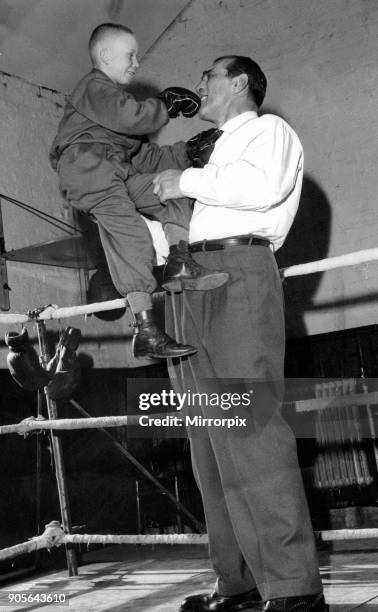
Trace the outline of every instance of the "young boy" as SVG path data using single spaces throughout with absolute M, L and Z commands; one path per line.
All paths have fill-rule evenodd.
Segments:
M 177 289 L 177 283 L 188 289 L 207 289 L 216 287 L 227 281 L 227 273 L 206 270 L 192 259 L 187 244 L 192 201 L 186 199 L 169 200 L 164 207 L 153 193 L 153 173 L 172 167 L 184 169 L 190 165 L 184 142 L 163 148 L 145 141 L 144 135 L 153 133 L 179 114 L 190 118 L 199 110 L 200 101 L 197 95 L 183 88 L 173 87 L 166 89 L 157 97 L 138 102 L 125 88 L 131 82 L 139 65 L 137 58 L 138 44 L 133 32 L 125 26 L 110 23 L 98 26 L 92 33 L 89 43 L 89 51 L 93 68 L 77 85 L 67 102 L 50 154 L 52 166 L 58 171 L 61 191 L 67 202 L 77 210 L 90 215 L 97 222 L 100 236 L 112 280 L 119 293 L 126 296 L 135 320 L 133 348 L 135 357 L 150 356 L 156 358 L 180 357 L 196 353 L 196 348 L 177 343 L 158 328 L 153 316 L 151 294 L 157 286 L 152 271 L 154 252 L 150 233 L 140 213 L 162 222 L 170 249 L 163 286 L 168 289 Z

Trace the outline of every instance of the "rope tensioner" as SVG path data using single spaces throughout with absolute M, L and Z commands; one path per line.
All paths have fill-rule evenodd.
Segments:
M 136 534 L 127 535 L 81 534 L 66 534 L 58 521 L 55 520 L 46 525 L 44 533 L 25 542 L 11 547 L 0 550 L 0 561 L 36 551 L 40 549 L 49 549 L 68 544 L 101 544 L 105 545 L 114 544 L 128 544 L 159 545 L 163 544 L 176 545 L 208 545 L 208 534 Z M 351 529 L 320 531 L 314 533 L 321 541 L 349 540 L 357 540 L 378 538 L 378 529 L 373 528 L 365 529 Z
M 55 546 L 58 546 L 64 543 L 64 538 L 65 534 L 59 522 L 55 520 L 46 525 L 45 526 L 45 531 L 39 536 L 31 538 L 28 542 L 21 543 L 11 547 L 0 550 L 0 561 L 6 559 L 15 557 L 22 554 L 31 553 L 41 549 L 49 549 Z

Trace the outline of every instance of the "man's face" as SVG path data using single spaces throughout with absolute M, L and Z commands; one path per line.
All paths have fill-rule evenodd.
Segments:
M 108 76 L 115 82 L 122 85 L 126 85 L 130 83 L 134 76 L 139 65 L 137 58 L 138 48 L 138 44 L 136 39 L 132 34 L 124 33 L 120 33 L 109 38 L 106 45 L 106 52 L 105 71 Z
M 232 91 L 232 78 L 228 76 L 227 69 L 228 60 L 224 59 L 214 63 L 211 68 L 203 72 L 201 79 L 196 88 L 196 90 L 201 99 L 201 105 L 198 116 L 202 119 L 211 121 L 220 126 L 224 121 L 230 104 L 233 98 Z

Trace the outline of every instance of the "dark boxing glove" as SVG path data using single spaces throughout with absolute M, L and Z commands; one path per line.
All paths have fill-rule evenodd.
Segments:
M 217 140 L 222 135 L 222 131 L 216 128 L 214 128 L 201 132 L 190 139 L 186 144 L 187 154 L 192 163 L 192 167 L 203 168 L 208 162 Z
M 24 327 L 20 333 L 11 331 L 6 334 L 5 338 L 5 342 L 9 348 L 9 352 L 7 358 L 7 364 L 12 377 L 19 386 L 27 390 L 34 391 L 42 388 L 48 384 L 50 377 L 47 371 L 41 366 L 37 352 L 31 345 L 28 335 L 27 329 Z
M 156 96 L 163 100 L 167 108 L 168 114 L 170 118 L 176 118 L 180 113 L 185 117 L 193 117 L 199 110 L 201 103 L 200 98 L 193 92 L 181 87 L 168 87 Z
M 79 329 L 69 327 L 64 330 L 61 336 L 54 355 L 47 366 L 47 370 L 52 378 L 47 387 L 49 397 L 54 400 L 68 397 L 75 390 L 80 378 L 80 365 L 75 352 L 78 347 L 81 337 L 81 333 Z

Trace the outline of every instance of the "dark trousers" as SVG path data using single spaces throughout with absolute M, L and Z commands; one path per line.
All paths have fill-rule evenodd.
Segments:
M 315 593 L 321 589 L 314 539 L 297 456 L 295 437 L 280 413 L 282 389 L 284 350 L 284 316 L 281 284 L 273 254 L 268 248 L 260 246 L 241 246 L 222 251 L 196 253 L 195 258 L 206 267 L 226 270 L 231 277 L 225 286 L 206 292 L 187 292 L 171 301 L 167 300 L 167 325 L 169 334 L 174 332 L 173 320 L 176 314 L 176 336 L 198 348 L 197 354 L 170 368 L 173 387 L 182 391 L 220 391 L 256 391 L 250 406 L 226 411 L 215 405 L 188 408 L 189 415 L 200 414 L 204 417 L 248 417 L 248 425 L 245 431 L 222 427 L 189 427 L 193 469 L 202 496 L 210 545 L 210 555 L 217 578 L 217 589 L 221 594 L 230 595 L 244 592 L 256 585 L 264 599 Z
M 161 222 L 164 226 L 169 222 L 188 230 L 191 216 L 191 199 L 170 200 L 165 207 L 153 193 L 152 180 L 155 174 L 132 174 L 130 164 L 122 161 L 112 147 L 98 143 L 92 144 L 82 143 L 68 147 L 59 160 L 58 170 L 62 195 L 72 207 L 95 218 L 113 283 L 120 294 L 125 295 L 132 291 L 142 291 L 151 293 L 156 288 L 156 281 L 152 273 L 153 262 L 155 255 L 150 232 L 141 214 Z

